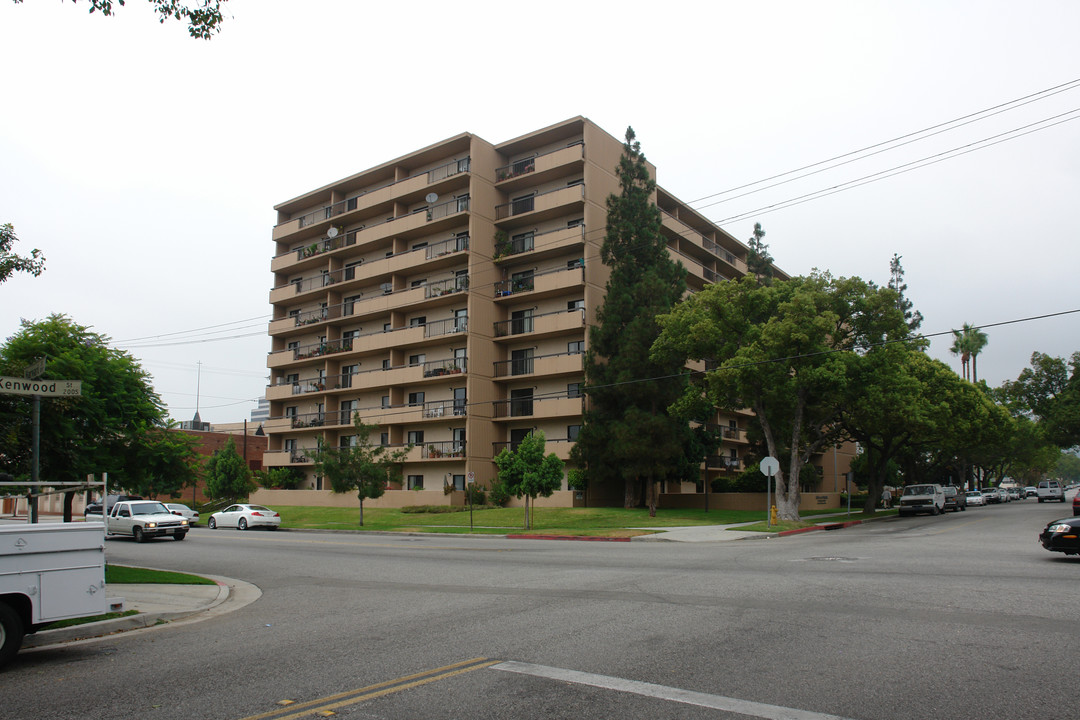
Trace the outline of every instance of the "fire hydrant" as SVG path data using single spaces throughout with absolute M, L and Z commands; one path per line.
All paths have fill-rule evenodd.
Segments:
M 778 524 L 777 509 L 775 505 L 771 506 L 770 514 L 771 524 L 776 525 Z

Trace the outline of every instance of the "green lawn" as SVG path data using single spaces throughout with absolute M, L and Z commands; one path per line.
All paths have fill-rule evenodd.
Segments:
M 538 508 L 533 511 L 532 534 L 605 536 L 610 537 L 639 535 L 669 527 L 713 525 L 764 521 L 765 511 L 695 510 L 658 510 L 656 518 L 650 518 L 647 509 L 600 508 Z M 445 533 L 469 533 L 470 515 L 467 506 L 463 511 L 413 513 L 395 509 L 364 508 L 364 526 L 359 525 L 359 508 L 276 506 L 275 510 L 282 516 L 282 528 Z M 473 532 L 477 534 L 509 534 L 523 532 L 524 508 L 485 508 L 473 509 Z M 802 514 L 809 516 L 831 511 L 812 510 Z
M 216 585 L 214 581 L 199 576 L 183 573 L 138 568 L 106 564 L 105 573 L 106 584 L 145 583 L 203 585 Z

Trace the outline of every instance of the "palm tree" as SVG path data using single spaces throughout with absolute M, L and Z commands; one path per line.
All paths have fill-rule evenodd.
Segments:
M 950 350 L 955 355 L 960 355 L 962 366 L 962 375 L 965 380 L 970 379 L 977 384 L 977 356 L 988 343 L 988 336 L 978 328 L 968 323 L 964 323 L 961 331 L 953 330 L 954 342 Z M 971 372 L 969 378 L 968 367 L 969 360 L 971 364 Z

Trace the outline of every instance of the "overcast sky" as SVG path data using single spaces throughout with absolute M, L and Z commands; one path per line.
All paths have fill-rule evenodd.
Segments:
M 41 247 L 48 267 L 41 277 L 18 276 L 0 286 L 0 333 L 7 337 L 26 319 L 62 313 L 109 336 L 143 363 L 175 419 L 191 419 L 198 402 L 203 420 L 232 423 L 249 417 L 265 387 L 274 204 L 467 130 L 495 143 L 582 114 L 618 138 L 632 124 L 662 186 L 684 201 L 694 201 L 1030 96 L 1030 102 L 876 155 L 769 189 L 760 189 L 792 175 L 693 204 L 744 242 L 761 221 L 775 262 L 791 275 L 818 268 L 886 283 L 891 255 L 901 254 L 910 298 L 924 315 L 923 332 L 941 333 L 968 323 L 984 326 L 1079 309 L 1080 237 L 1080 92 L 1080 3 L 1070 0 L 1023 3 L 997 1 L 708 2 L 380 3 L 333 0 L 229 0 L 222 32 L 209 42 L 191 39 L 178 21 L 159 24 L 145 0 L 130 0 L 111 19 L 59 0 L 0 1 L 0 221 L 15 225 L 20 255 Z M 979 376 L 995 386 L 1018 375 L 1034 350 L 1065 357 L 1080 349 L 1080 313 L 985 328 L 990 342 L 978 360 Z M 906 166 L 913 170 L 783 208 L 783 202 Z M 934 339 L 930 353 L 959 368 L 945 337 Z M 958 148 L 975 150 L 928 166 L 908 165 Z

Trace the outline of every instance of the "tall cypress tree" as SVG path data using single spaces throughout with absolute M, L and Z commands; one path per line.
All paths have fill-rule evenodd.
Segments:
M 659 481 L 697 480 L 704 451 L 686 417 L 675 416 L 667 409 L 682 395 L 688 381 L 683 366 L 677 362 L 655 362 L 650 359 L 650 348 L 660 332 L 655 316 L 669 312 L 686 291 L 685 268 L 670 259 L 661 230 L 661 213 L 651 198 L 656 188 L 632 128 L 627 129 L 622 157 L 616 170 L 621 185 L 621 194 L 608 196 L 606 237 L 601 248 L 601 260 L 611 268 L 604 301 L 597 314 L 598 325 L 591 327 L 585 362 L 585 393 L 590 403 L 571 459 L 584 466 L 590 486 L 621 484 L 626 508 L 645 502 L 654 516 Z

